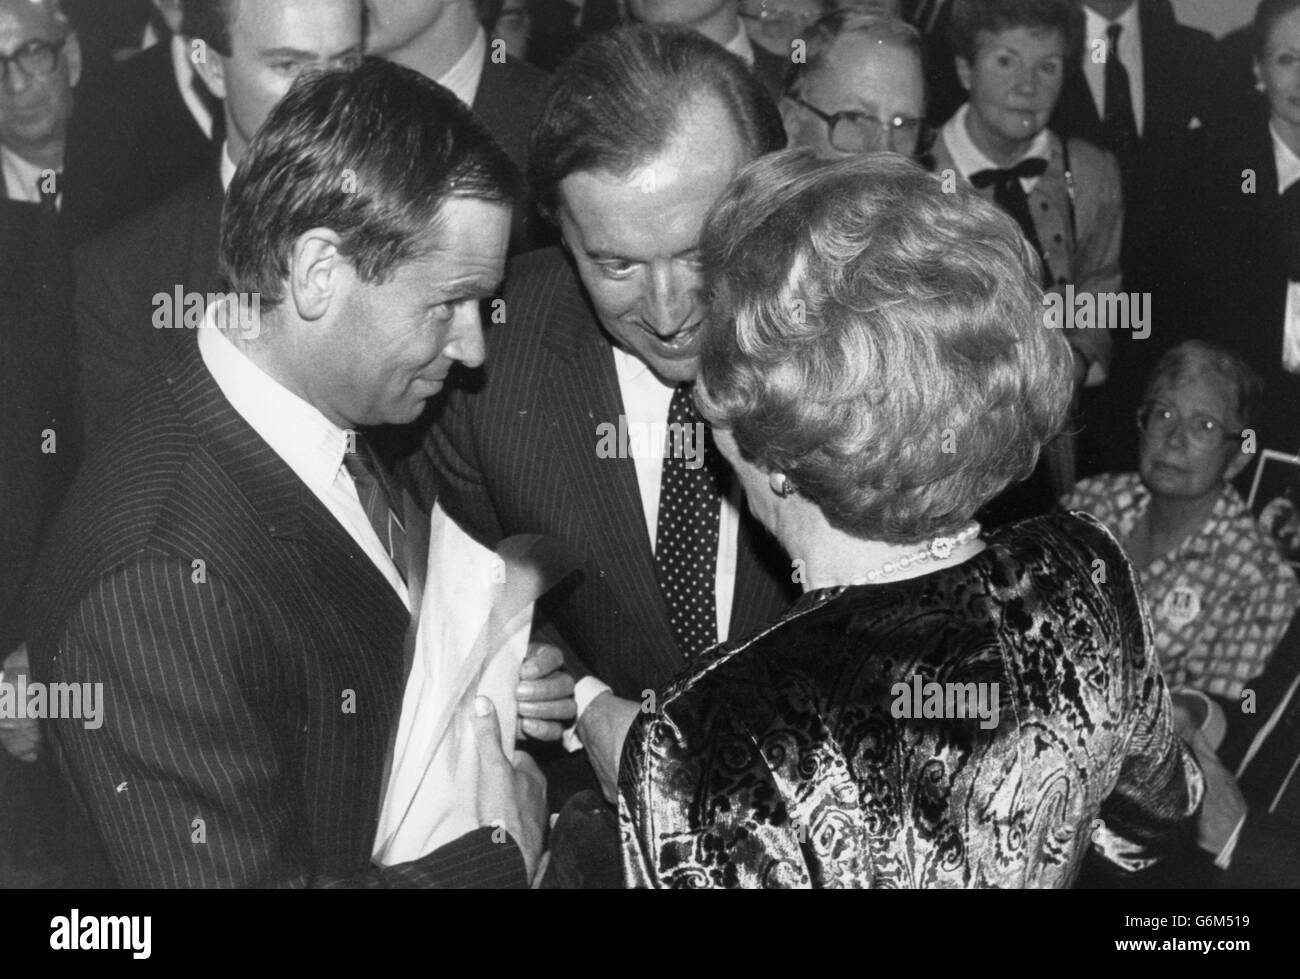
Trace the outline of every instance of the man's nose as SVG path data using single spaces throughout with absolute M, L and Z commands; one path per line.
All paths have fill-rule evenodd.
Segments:
M 1015 81 L 1015 88 L 1017 92 L 1026 96 L 1032 96 L 1036 94 L 1038 89 L 1038 79 L 1036 73 L 1031 69 L 1026 68 L 1018 72 Z
M 33 78 L 15 61 L 11 61 L 4 65 L 4 86 L 5 90 L 14 94 L 20 94 L 30 88 L 33 83 Z
M 452 326 L 451 336 L 443 351 L 444 356 L 461 363 L 467 367 L 474 368 L 481 366 L 484 362 L 486 353 L 480 308 L 478 302 L 463 303 L 456 311 Z
M 668 267 L 652 271 L 650 279 L 649 314 L 651 327 L 662 337 L 671 337 L 688 324 L 692 313 L 694 293 L 698 285 L 698 275 L 686 273 L 679 269 Z

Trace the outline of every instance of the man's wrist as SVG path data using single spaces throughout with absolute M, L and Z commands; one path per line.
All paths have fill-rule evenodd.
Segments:
M 612 692 L 612 687 L 592 675 L 587 675 L 577 681 L 574 690 L 574 698 L 577 709 L 573 723 L 563 732 L 562 743 L 566 750 L 572 753 L 583 749 L 584 745 L 578 732 L 578 726 L 585 711 L 592 702 L 606 692 Z

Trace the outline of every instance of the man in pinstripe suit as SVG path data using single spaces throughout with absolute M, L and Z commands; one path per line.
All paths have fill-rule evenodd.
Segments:
M 785 143 L 780 118 L 759 84 L 740 62 L 688 28 L 628 27 L 597 36 L 563 66 L 534 137 L 529 173 L 540 202 L 558 220 L 568 256 L 555 249 L 536 251 L 513 264 L 505 300 L 505 324 L 495 327 L 480 390 L 452 391 L 428 446 L 443 505 L 462 525 L 489 544 L 515 533 L 544 533 L 567 543 L 586 558 L 583 580 L 540 608 L 539 632 L 566 649 L 568 669 L 577 679 L 578 733 L 606 798 L 612 800 L 623 738 L 637 710 L 653 708 L 654 698 L 699 649 L 719 639 L 742 637 L 773 620 L 788 606 L 793 586 L 790 566 L 732 492 L 718 488 L 701 566 L 681 569 L 695 578 L 663 573 L 669 463 L 653 433 L 638 447 L 600 433 L 663 432 L 697 372 L 699 324 L 706 312 L 696 249 L 708 208 L 747 161 Z M 590 776 L 557 758 L 549 772 L 556 785 Z M 699 609 L 698 630 L 689 635 L 678 626 Z
M 333 72 L 301 77 L 256 137 L 231 186 L 223 225 L 221 263 L 234 293 L 207 306 L 204 329 L 151 372 L 129 404 L 122 426 L 84 468 L 44 552 L 31 599 L 33 673 L 38 681 L 103 684 L 103 726 L 91 731 L 74 718 L 54 720 L 52 741 L 61 769 L 94 825 L 120 883 L 132 886 L 509 886 L 525 884 L 541 851 L 543 788 L 535 770 L 509 771 L 490 709 L 476 720 L 489 788 L 476 801 L 482 828 L 414 862 L 378 869 L 370 861 L 390 746 L 399 713 L 422 564 L 414 511 L 375 466 L 356 430 L 414 420 L 456 361 L 477 364 L 483 353 L 477 302 L 499 285 L 518 179 L 512 164 L 454 95 L 410 70 L 372 59 L 351 73 Z

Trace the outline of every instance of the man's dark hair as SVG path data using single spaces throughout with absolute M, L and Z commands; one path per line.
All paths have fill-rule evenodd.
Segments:
M 542 212 L 553 218 L 559 182 L 575 172 L 599 170 L 623 177 L 664 151 L 680 128 L 683 109 L 704 98 L 717 99 L 732 117 L 750 160 L 785 146 L 786 139 L 778 111 L 756 77 L 739 58 L 691 29 L 670 25 L 624 27 L 599 34 L 588 41 L 557 71 L 551 93 L 533 134 L 529 162 L 529 180 Z
M 954 0 L 949 29 L 949 35 L 954 54 L 973 64 L 978 52 L 978 35 L 982 32 L 994 34 L 1018 28 L 1058 30 L 1062 36 L 1066 69 L 1081 68 L 1085 44 L 1086 18 L 1079 0 Z
M 382 282 L 402 264 L 419 256 L 447 200 L 460 197 L 512 205 L 521 193 L 521 179 L 513 164 L 469 110 L 453 93 L 416 72 L 380 59 L 368 58 L 356 69 L 302 75 L 270 115 L 251 144 L 230 186 L 223 216 L 220 252 L 221 269 L 235 293 L 260 294 L 262 309 L 281 303 L 294 241 L 311 228 L 328 227 L 342 238 L 342 250 L 363 282 Z
M 201 40 L 225 58 L 232 54 L 231 26 L 236 15 L 236 0 L 181 0 L 182 20 L 181 33 L 190 38 Z

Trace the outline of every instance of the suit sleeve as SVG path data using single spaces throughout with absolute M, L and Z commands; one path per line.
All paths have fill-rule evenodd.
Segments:
M 515 844 L 493 844 L 490 829 L 472 833 L 417 861 L 388 868 L 361 866 L 347 876 L 317 877 L 309 854 L 298 841 L 308 813 L 291 747 L 274 730 L 273 678 L 285 665 L 277 661 L 274 643 L 235 590 L 212 577 L 201 588 L 191 585 L 188 564 L 159 559 L 126 566 L 100 579 L 80 600 L 45 671 L 50 682 L 103 683 L 102 707 L 97 728 L 72 718 L 51 722 L 61 764 L 87 807 L 120 882 L 133 887 L 404 887 L 525 886 L 523 859 Z
M 152 309 L 126 310 L 98 248 L 78 249 L 75 259 L 75 292 L 74 315 L 79 351 L 81 387 L 84 409 L 84 430 L 86 445 L 111 430 L 133 381 L 146 364 L 136 337 L 152 316 Z

